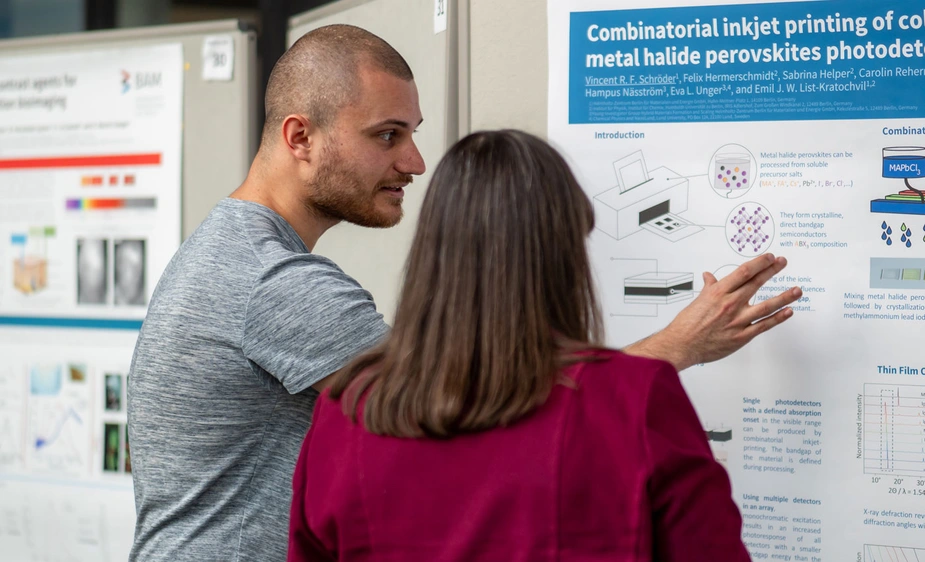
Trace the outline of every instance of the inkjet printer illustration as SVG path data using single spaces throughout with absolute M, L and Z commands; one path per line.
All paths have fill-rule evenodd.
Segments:
M 893 179 L 902 179 L 906 189 L 894 194 L 887 195 L 882 199 L 871 200 L 870 212 L 915 215 L 925 215 L 925 184 L 914 187 L 909 180 L 925 178 L 925 147 L 903 146 L 883 148 L 883 160 L 882 177 Z
M 593 197 L 596 227 L 615 239 L 620 240 L 641 230 L 647 231 L 673 242 L 681 240 L 704 229 L 682 218 L 678 214 L 687 210 L 689 185 L 688 179 L 665 167 L 659 167 L 649 172 L 641 151 L 637 151 L 613 163 L 618 185 Z

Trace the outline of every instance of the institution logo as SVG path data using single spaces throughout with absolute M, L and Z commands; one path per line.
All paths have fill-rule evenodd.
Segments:
M 136 72 L 134 81 L 136 89 L 141 89 L 159 87 L 162 85 L 162 72 Z
M 133 87 L 137 90 L 149 88 L 154 88 L 162 86 L 162 72 L 136 72 L 133 74 L 122 69 L 121 74 L 121 80 L 122 94 L 129 92 Z

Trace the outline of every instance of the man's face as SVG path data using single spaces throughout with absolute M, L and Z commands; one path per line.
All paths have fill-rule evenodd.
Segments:
M 308 181 L 308 205 L 331 218 L 369 227 L 392 227 L 402 219 L 403 188 L 426 170 L 424 163 L 411 135 L 422 120 L 416 87 L 413 81 L 406 81 L 377 70 L 361 67 L 359 73 L 361 90 L 355 102 L 341 109 L 329 129 L 322 136 L 323 141 L 315 174 Z

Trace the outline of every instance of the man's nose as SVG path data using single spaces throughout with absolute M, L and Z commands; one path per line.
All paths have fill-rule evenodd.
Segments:
M 423 158 L 412 139 L 402 159 L 398 162 L 396 167 L 399 172 L 414 175 L 422 175 L 426 170 L 426 166 Z

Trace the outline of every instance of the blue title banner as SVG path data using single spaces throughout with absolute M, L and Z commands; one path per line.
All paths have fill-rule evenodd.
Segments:
M 573 124 L 909 118 L 925 117 L 925 4 L 920 0 L 882 1 L 819 1 L 580 12 L 570 14 L 569 97 L 569 122 Z

